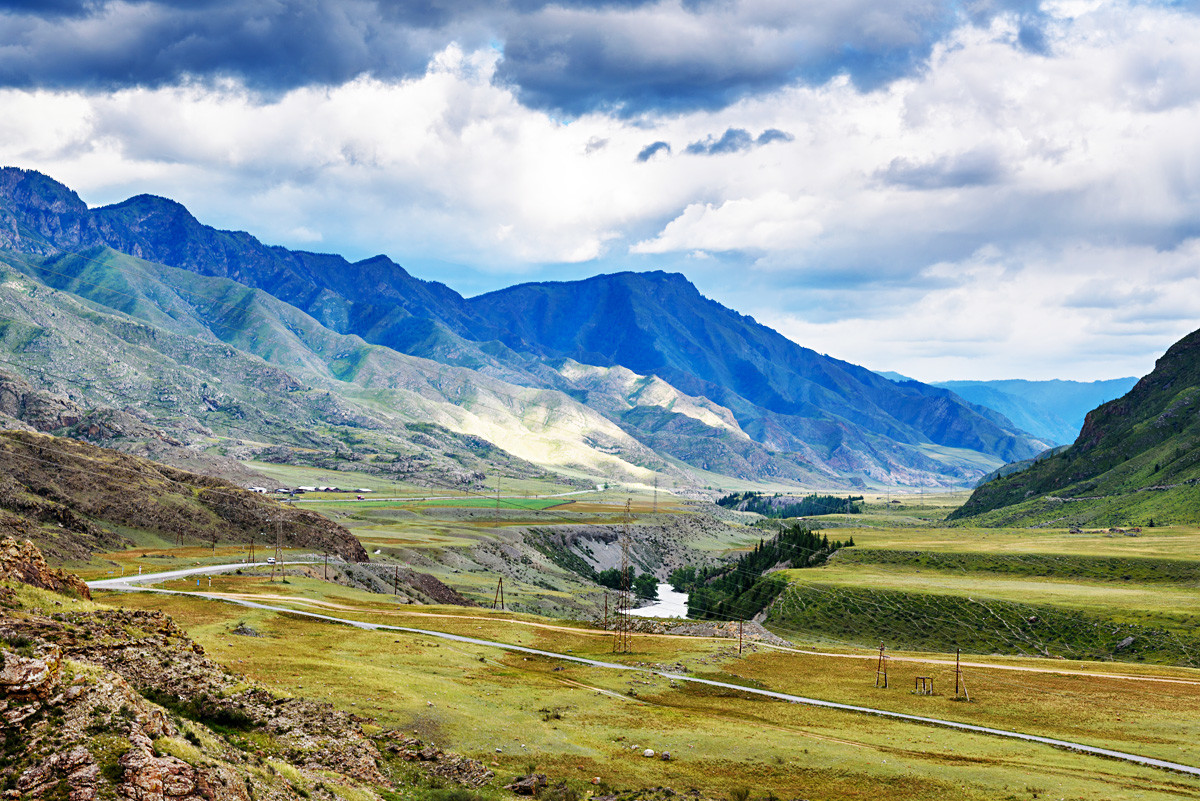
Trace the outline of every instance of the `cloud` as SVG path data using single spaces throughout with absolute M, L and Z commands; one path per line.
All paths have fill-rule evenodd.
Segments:
M 893 159 L 884 170 L 877 173 L 878 177 L 887 183 L 914 189 L 936 189 L 988 185 L 996 182 L 1003 177 L 1003 164 L 996 154 L 985 150 L 972 150 L 965 153 L 939 156 L 931 161 L 920 163 L 901 157 Z
M 710 136 L 706 140 L 689 143 L 685 151 L 686 153 L 696 155 L 710 155 L 730 153 L 746 150 L 753 146 L 754 140 L 747 130 L 737 128 L 728 128 L 718 140 Z
M 848 75 L 857 86 L 872 89 L 917 72 L 942 38 L 963 22 L 985 27 L 998 17 L 1018 15 L 1033 29 L 1036 18 L 1024 0 L 1004 0 L 970 4 L 970 14 L 951 0 L 845 0 L 836 4 L 818 0 L 735 0 L 721 3 L 660 0 L 627 8 L 546 6 L 507 29 L 500 77 L 516 86 L 524 103 L 578 114 L 592 109 L 609 109 L 633 116 L 648 110 L 716 109 L 797 81 L 818 84 L 838 75 Z
M 234 79 L 256 90 L 278 91 L 311 84 L 339 84 L 366 73 L 383 77 L 404 77 L 422 73 L 432 56 L 454 40 L 470 45 L 486 42 L 491 28 L 470 2 L 461 6 L 431 2 L 383 4 L 367 0 L 308 0 L 282 3 L 271 0 L 203 0 L 199 2 L 99 0 L 82 4 L 61 0 L 46 9 L 39 3 L 6 3 L 0 10 L 0 85 L 32 87 L 157 87 L 185 81 Z
M 756 145 L 760 146 L 777 142 L 789 142 L 794 141 L 794 136 L 787 132 L 772 128 L 763 131 L 755 141 Z
M 637 162 L 643 163 L 648 161 L 660 152 L 671 153 L 671 146 L 666 141 L 656 141 L 646 146 L 639 151 L 636 157 Z
M 496 79 L 515 89 L 522 103 L 574 115 L 609 109 L 631 116 L 647 111 L 725 108 L 745 97 L 771 91 L 799 80 L 817 85 L 841 73 L 869 89 L 916 73 L 946 34 L 963 23 L 984 27 L 1005 14 L 1023 19 L 1019 44 L 1043 48 L 1038 18 L 1022 0 L 1000 0 L 963 6 L 953 0 L 793 0 L 732 0 L 721 3 L 689 0 L 500 0 L 392 2 L 388 0 L 54 0 L 0 2 L 0 86 L 35 88 L 128 88 L 232 80 L 256 92 L 278 93 L 309 85 L 337 85 L 365 75 L 385 80 L 420 76 L 431 57 L 453 44 L 469 51 L 492 46 L 504 55 Z
M 630 252 L 641 254 L 653 254 L 674 251 L 726 251 L 750 249 L 763 250 L 792 249 L 806 244 L 821 231 L 821 224 L 810 218 L 815 202 L 812 198 L 791 198 L 781 192 L 770 192 L 759 197 L 730 200 L 716 206 L 712 204 L 691 204 L 655 238 L 635 244 Z
M 781 141 L 786 142 L 791 141 L 795 138 L 786 132 L 776 129 L 769 129 L 765 131 L 756 139 L 746 130 L 739 128 L 728 128 L 718 139 L 710 135 L 705 140 L 692 142 L 686 147 L 685 152 L 694 155 L 715 155 L 733 153 L 749 150 L 754 147 Z

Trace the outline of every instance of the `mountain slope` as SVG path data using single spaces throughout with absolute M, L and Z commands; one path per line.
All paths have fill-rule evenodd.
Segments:
M 524 284 L 471 299 L 468 304 L 493 325 L 487 333 L 513 349 L 547 356 L 564 355 L 581 362 L 603 366 L 620 365 L 640 374 L 655 374 L 686 393 L 707 398 L 732 410 L 751 437 L 782 450 L 801 443 L 825 448 L 830 457 L 841 445 L 865 443 L 874 434 L 908 446 L 924 443 L 975 450 L 1007 460 L 1031 457 L 1042 447 L 997 414 L 970 406 L 948 391 L 917 383 L 897 384 L 865 369 L 803 348 L 778 333 L 703 296 L 682 275 L 654 272 L 602 275 L 581 282 Z
M 33 538 L 43 551 L 61 561 L 86 561 L 92 553 L 129 545 L 125 532 L 131 529 L 157 535 L 167 542 L 185 536 L 188 542 L 249 542 L 250 538 L 272 529 L 271 522 L 279 522 L 286 544 L 337 554 L 348 560 L 365 562 L 369 559 L 361 543 L 345 528 L 313 512 L 299 510 L 210 477 L 197 475 L 89 444 L 42 434 L 11 431 L 0 433 L 0 521 L 11 527 L 23 519 L 22 533 Z
M 1126 393 L 1138 380 L 1133 377 L 1085 382 L 1057 380 L 1043 381 L 1012 380 L 935 382 L 935 386 L 949 389 L 968 401 L 994 410 L 1002 414 L 1022 429 L 1040 438 L 1056 444 L 1066 444 L 1074 441 L 1089 411 Z
M 951 519 L 966 519 L 986 523 L 1054 522 L 1058 524 L 1150 525 L 1151 519 L 1158 523 L 1200 522 L 1200 330 L 1175 343 L 1156 363 L 1155 368 L 1123 396 L 1090 412 L 1075 443 L 1058 455 L 1039 461 L 1025 471 L 981 485 Z
M 74 192 L 36 172 L 0 168 L 0 247 L 54 259 L 102 246 L 205 276 L 224 278 L 263 291 L 303 311 L 326 329 L 525 387 L 559 390 L 575 396 L 584 391 L 547 363 L 565 358 L 602 367 L 622 366 L 642 376 L 656 375 L 685 396 L 704 398 L 729 410 L 753 443 L 750 461 L 723 449 L 715 469 L 728 465 L 776 464 L 784 473 L 923 485 L 954 484 L 973 480 L 1006 461 L 1030 457 L 1046 446 L 994 413 L 968 403 L 948 391 L 922 385 L 899 386 L 856 366 L 804 349 L 773 331 L 702 296 L 681 276 L 619 274 L 572 283 L 527 285 L 468 300 L 443 285 L 417 279 L 383 256 L 353 263 L 334 255 L 297 252 L 265 245 L 246 233 L 210 229 L 173 201 L 144 194 L 111 206 L 89 210 Z M 685 439 L 698 445 L 672 454 L 697 467 L 710 461 L 698 438 L 725 433 L 693 418 L 674 422 L 695 430 Z M 671 422 L 613 418 L 629 436 L 649 436 Z
M 39 259 L 0 253 L 0 281 L 7 290 L 0 298 L 0 364 L 20 371 L 31 383 L 58 386 L 85 406 L 133 407 L 179 440 L 201 448 L 219 444 L 242 457 L 271 451 L 272 446 L 287 446 L 291 457 L 334 468 L 374 469 L 451 486 L 472 485 L 497 466 L 517 475 L 539 473 L 529 460 L 611 476 L 650 475 L 641 463 L 665 467 L 652 453 L 610 421 L 559 392 L 514 386 L 482 374 L 409 356 L 328 330 L 304 313 L 268 295 L 222 278 L 209 278 L 144 261 L 104 248 L 80 254 Z

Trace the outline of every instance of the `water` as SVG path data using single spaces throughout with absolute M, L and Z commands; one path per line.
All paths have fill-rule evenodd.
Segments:
M 657 585 L 659 600 L 652 605 L 630 610 L 629 615 L 645 617 L 672 618 L 686 618 L 687 608 L 688 593 L 676 592 L 672 589 L 670 584 L 662 583 Z

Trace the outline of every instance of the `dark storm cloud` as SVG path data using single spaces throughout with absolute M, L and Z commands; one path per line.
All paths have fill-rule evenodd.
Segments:
M 786 132 L 776 129 L 767 129 L 755 139 L 747 130 L 736 128 L 729 128 L 718 138 L 710 136 L 705 140 L 690 143 L 685 149 L 686 153 L 694 155 L 718 155 L 743 151 L 774 142 L 783 141 L 791 141 L 795 138 Z
M 499 45 L 504 50 L 497 80 L 512 86 L 526 105 L 573 113 L 615 109 L 629 116 L 640 111 L 715 108 L 795 80 L 821 81 L 844 72 L 862 86 L 876 86 L 917 69 L 935 42 L 964 20 L 981 25 L 1003 11 L 1022 15 L 1021 47 L 1044 48 L 1035 7 L 1027 0 L 999 0 L 961 4 L 952 0 L 798 0 L 789 4 L 761 0 L 604 0 L 506 0 L 142 0 L 0 0 L 0 85 L 31 87 L 90 87 L 159 86 L 187 79 L 237 78 L 255 90 L 278 91 L 310 84 L 336 84 L 365 73 L 387 79 L 421 74 L 433 54 L 455 41 L 466 49 Z
M 670 145 L 664 141 L 657 141 L 641 149 L 636 158 L 637 162 L 645 162 L 649 160 L 659 152 L 664 151 L 669 154 L 671 150 Z
M 600 108 L 632 115 L 645 110 L 717 109 L 748 95 L 768 91 L 797 80 L 819 82 L 847 73 L 859 87 L 874 88 L 920 69 L 935 43 L 961 23 L 985 25 L 1000 13 L 1015 13 L 1029 29 L 1024 40 L 1034 44 L 1038 15 L 1029 0 L 997 0 L 964 4 L 943 0 L 842 0 L 797 0 L 789 4 L 750 0 L 730 3 L 698 2 L 680 4 L 665 1 L 635 9 L 605 11 L 547 7 L 508 31 L 499 77 L 517 87 L 525 104 L 580 113 Z

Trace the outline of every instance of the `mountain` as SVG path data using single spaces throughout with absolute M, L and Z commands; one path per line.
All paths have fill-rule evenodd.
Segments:
M 215 448 L 239 459 L 254 458 L 386 474 L 433 485 L 466 488 L 481 484 L 485 474 L 499 468 L 509 475 L 541 475 L 545 465 L 627 480 L 650 476 L 649 468 L 669 470 L 665 462 L 614 423 L 560 392 L 512 385 L 481 373 L 413 357 L 329 330 L 296 308 L 228 279 L 201 276 L 102 248 L 44 259 L 0 252 L 0 281 L 8 291 L 0 295 L 0 367 L 21 373 L 25 380 L 54 390 L 80 408 L 126 410 L 192 450 Z M 132 443 L 132 452 L 173 461 L 174 454 Z M 102 444 L 128 449 L 111 439 Z
M 906 449 L 913 459 L 922 443 L 973 450 L 1010 460 L 1032 456 L 1039 447 L 1002 417 L 971 406 L 947 391 L 914 382 L 899 385 L 861 367 L 817 353 L 703 296 L 682 275 L 652 272 L 603 275 L 582 281 L 524 284 L 473 298 L 468 302 L 480 317 L 492 322 L 486 334 L 514 350 L 552 358 L 563 355 L 591 365 L 621 365 L 639 374 L 656 375 L 687 394 L 704 397 L 731 410 L 749 436 L 780 451 L 811 447 L 826 461 L 838 463 L 839 453 L 872 453 L 882 460 L 899 457 Z
M 1125 394 L 1138 380 L 1134 377 L 1086 382 L 1058 380 L 1040 381 L 1016 380 L 934 382 L 936 386 L 949 389 L 970 402 L 987 407 L 1002 414 L 1020 428 L 1055 444 L 1072 443 L 1077 436 L 1087 413 L 1098 406 Z
M 1011 525 L 1037 523 L 1060 525 L 1144 525 L 1200 522 L 1200 375 L 1200 330 L 1175 343 L 1156 363 L 1154 370 L 1137 382 L 1128 393 L 1089 412 L 1075 443 L 1057 455 L 1038 461 L 1025 470 L 981 485 L 950 519 L 969 519 L 974 523 Z
M 624 273 L 568 283 L 522 285 L 468 300 L 442 284 L 419 280 L 384 256 L 352 263 L 340 257 L 267 246 L 245 233 L 206 227 L 176 202 L 144 194 L 114 205 L 89 209 L 73 191 L 34 171 L 0 168 L 0 247 L 25 258 L 8 260 L 39 280 L 177 333 L 217 339 L 289 371 L 291 343 L 278 341 L 271 351 L 255 343 L 262 300 L 235 288 L 256 289 L 302 312 L 307 330 L 354 337 L 350 359 L 309 359 L 307 367 L 362 385 L 357 357 L 386 358 L 368 345 L 470 371 L 455 375 L 463 388 L 473 381 L 501 381 L 524 409 L 540 391 L 559 407 L 568 399 L 588 411 L 572 411 L 590 420 L 600 410 L 616 428 L 604 437 L 621 441 L 638 467 L 660 462 L 649 447 L 694 467 L 741 477 L 824 482 L 832 486 L 862 481 L 930 486 L 969 483 L 1005 462 L 1031 457 L 1049 444 L 1025 433 L 1000 414 L 967 402 L 950 391 L 913 382 L 896 384 L 854 365 L 816 353 L 703 296 L 680 275 Z M 173 275 L 160 290 L 129 300 L 118 290 L 97 291 L 100 276 L 73 261 L 81 257 L 114 263 L 112 251 L 226 282 L 220 305 L 226 311 L 188 333 L 170 310 Z M 673 411 L 670 404 L 647 404 L 587 388 L 593 379 L 558 369 L 569 361 L 594 367 L 623 368 L 643 378 L 658 378 L 683 407 L 705 402 L 720 408 L 721 423 Z M 450 429 L 522 445 L 521 429 L 464 425 L 461 414 L 442 405 L 438 421 Z M 532 448 L 521 458 L 548 465 Z M 512 403 L 492 392 L 492 401 L 515 411 Z M 384 379 L 377 373 L 366 382 L 374 388 Z M 462 409 L 457 396 L 439 400 Z M 226 309 L 241 303 L 252 303 L 243 312 Z M 119 288 L 122 279 L 103 276 Z

